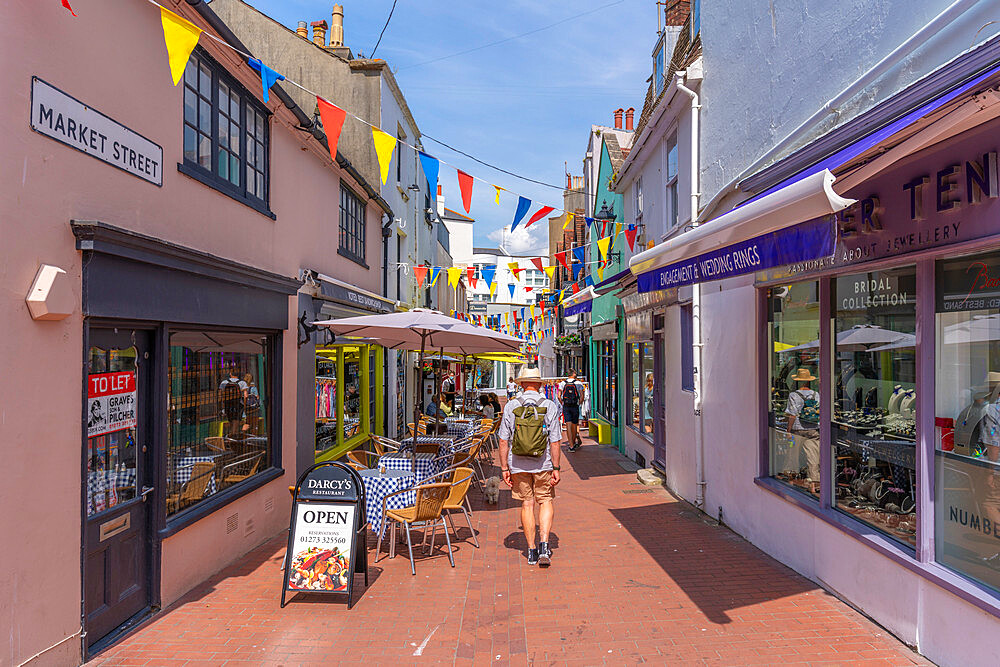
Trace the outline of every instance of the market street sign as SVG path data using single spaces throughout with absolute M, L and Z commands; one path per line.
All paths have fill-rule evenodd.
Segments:
M 36 77 L 32 77 L 31 110 L 31 128 L 38 132 L 158 186 L 162 186 L 162 148 L 133 131 Z
M 360 476 L 351 468 L 341 463 L 329 461 L 315 464 L 300 477 L 294 492 L 281 598 L 281 608 L 286 605 L 286 593 L 327 593 L 346 594 L 349 610 L 352 605 L 354 573 L 364 573 L 366 587 L 368 583 L 364 488 Z

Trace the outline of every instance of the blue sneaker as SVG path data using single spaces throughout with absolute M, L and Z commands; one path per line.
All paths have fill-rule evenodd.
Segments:
M 529 565 L 536 565 L 539 561 L 539 550 L 536 548 L 528 548 L 527 559 Z
M 538 563 L 539 567 L 549 567 L 551 564 L 551 559 L 552 553 L 547 542 L 540 542 L 538 551 L 539 553 Z

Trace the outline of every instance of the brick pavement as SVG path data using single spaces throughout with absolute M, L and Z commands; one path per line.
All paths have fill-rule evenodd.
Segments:
M 505 489 L 497 506 L 484 506 L 478 491 L 471 492 L 481 549 L 461 540 L 455 546 L 456 568 L 452 569 L 443 550 L 417 561 L 417 576 L 411 576 L 406 554 L 374 564 L 367 592 L 357 579 L 355 608 L 349 612 L 344 604 L 298 598 L 280 610 L 280 569 L 286 538 L 279 535 L 200 586 L 89 664 L 96 665 L 286 665 L 451 663 L 456 664 L 701 664 L 724 665 L 773 664 L 911 665 L 929 663 L 861 615 L 660 488 L 639 486 L 616 451 L 587 442 L 582 451 L 565 455 L 553 534 L 554 564 L 547 571 L 526 565 L 515 503 Z M 459 540 L 468 538 L 468 528 L 459 528 Z

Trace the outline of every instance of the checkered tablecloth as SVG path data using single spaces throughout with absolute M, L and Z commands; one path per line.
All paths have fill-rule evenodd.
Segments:
M 181 486 L 190 480 L 193 473 L 195 463 L 202 462 L 214 463 L 218 456 L 184 456 L 174 460 L 176 479 L 175 481 L 168 472 L 167 479 L 168 485 L 176 482 L 177 486 Z M 211 475 L 205 495 L 207 496 L 216 493 L 216 476 L 214 472 Z
M 446 418 L 446 424 L 448 431 L 448 436 L 453 437 L 458 437 L 462 438 L 471 436 L 475 431 L 478 425 L 477 422 L 470 420 L 460 420 L 456 418 Z
M 408 489 L 414 485 L 414 477 L 412 473 L 401 470 L 387 470 L 384 475 L 380 475 L 378 470 L 369 470 L 359 471 L 365 489 L 366 511 L 366 516 L 371 529 L 375 532 L 379 532 L 382 520 L 382 502 L 390 494 L 404 489 Z M 411 490 L 388 499 L 387 509 L 401 509 L 411 505 L 415 502 L 415 491 Z
M 113 489 L 125 487 L 135 487 L 136 471 L 133 467 L 116 471 L 90 472 L 88 476 L 87 486 L 88 494 L 88 512 L 93 514 L 97 511 L 94 498 Z M 105 503 L 104 509 L 108 508 L 107 499 L 103 499 Z
M 387 470 L 399 470 L 407 472 L 414 472 L 414 463 L 417 482 L 445 470 L 449 462 L 445 459 L 438 459 L 434 454 L 422 453 L 413 455 L 405 452 L 397 452 L 380 457 L 377 468 L 385 466 Z M 415 461 L 411 461 L 411 456 L 415 456 Z
M 439 447 L 439 454 L 448 453 L 454 441 L 454 437 L 436 436 L 418 436 L 417 442 L 421 444 L 437 444 Z M 409 451 L 413 449 L 413 438 L 406 438 L 400 442 L 401 447 L 401 451 Z

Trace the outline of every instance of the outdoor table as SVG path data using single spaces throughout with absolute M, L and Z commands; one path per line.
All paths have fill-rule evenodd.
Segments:
M 382 521 L 382 502 L 390 494 L 405 489 L 410 489 L 414 484 L 414 475 L 408 471 L 392 469 L 387 469 L 383 475 L 376 469 L 359 471 L 365 489 L 366 511 L 366 517 L 370 527 L 374 532 L 379 533 Z M 388 499 L 387 504 L 387 509 L 402 509 L 415 503 L 415 489 L 408 492 L 399 494 Z
M 477 421 L 468 419 L 462 419 L 450 417 L 446 419 L 448 432 L 448 436 L 453 437 L 467 437 L 472 435 L 478 425 Z
M 380 457 L 376 468 L 380 468 L 384 465 L 387 470 L 400 470 L 406 472 L 415 472 L 417 481 L 422 480 L 441 472 L 447 467 L 448 461 L 429 453 L 412 454 L 405 452 L 396 452 Z
M 94 504 L 94 498 L 112 489 L 116 489 L 135 486 L 136 474 L 136 468 L 126 468 L 115 471 L 92 471 L 88 473 L 87 489 L 88 493 L 88 508 L 96 508 Z
M 167 475 L 167 484 L 173 483 L 180 487 L 191 479 L 195 463 L 202 462 L 209 462 L 213 463 L 218 458 L 226 454 L 215 454 L 217 455 L 195 456 L 187 456 L 179 457 L 174 460 L 174 471 L 175 477 L 172 479 L 170 474 Z M 205 495 L 208 496 L 217 492 L 215 472 L 211 473 L 208 485 Z
M 454 437 L 436 436 L 418 436 L 418 444 L 435 444 L 439 446 L 439 454 L 449 451 L 449 453 L 455 439 Z M 409 451 L 413 449 L 414 442 L 412 437 L 400 441 L 401 451 Z

